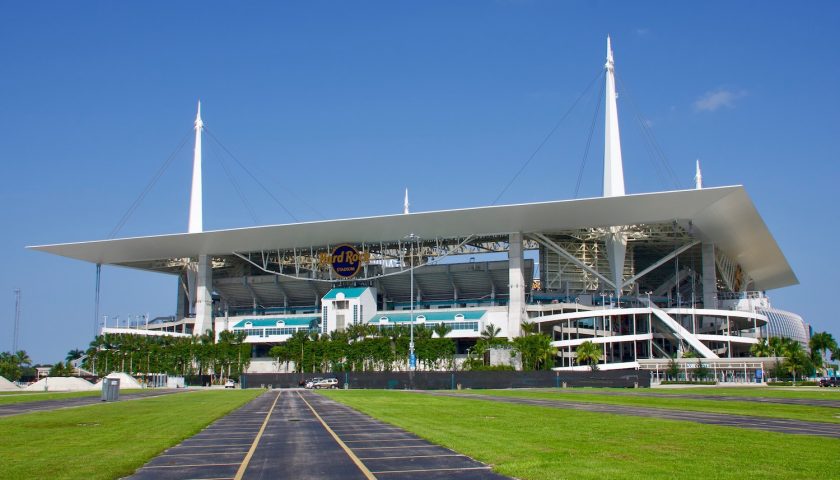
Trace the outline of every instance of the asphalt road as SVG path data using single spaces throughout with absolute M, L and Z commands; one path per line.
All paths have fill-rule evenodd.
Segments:
M 99 404 L 101 401 L 100 395 L 94 396 L 80 397 L 65 399 L 55 399 L 0 405 L 0 417 L 3 417 L 37 412 Z M 151 389 L 146 391 L 133 393 L 120 394 L 119 401 L 131 400 L 185 392 L 188 390 L 182 389 Z
M 701 412 L 657 408 L 614 405 L 583 402 L 502 397 L 488 395 L 423 391 L 414 391 L 415 393 L 460 398 L 469 398 L 506 403 L 566 409 L 673 420 L 688 421 L 705 424 L 729 426 L 792 434 L 800 434 L 821 436 L 833 438 L 840 438 L 840 424 L 835 424 L 776 418 Z
M 451 450 L 430 443 L 401 429 L 379 421 L 312 392 L 295 390 L 276 390 L 268 392 L 209 426 L 194 436 L 169 449 L 140 468 L 129 478 L 133 480 L 150 479 L 317 479 L 447 479 L 460 480 L 483 479 L 507 479 L 490 471 L 490 467 Z

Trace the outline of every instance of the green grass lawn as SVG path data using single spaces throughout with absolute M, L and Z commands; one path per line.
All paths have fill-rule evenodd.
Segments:
M 210 423 L 261 394 L 264 390 L 219 390 L 194 392 L 46 412 L 33 413 L 0 419 L 0 479 L 50 478 L 55 479 L 112 479 L 131 474 L 134 470 L 165 449 L 196 433 Z
M 782 398 L 813 399 L 840 400 L 840 388 L 786 387 L 688 387 L 690 388 L 663 389 L 665 388 L 646 389 L 642 391 L 656 394 L 671 395 L 686 394 L 709 395 L 732 396 L 759 397 Z
M 18 392 L 14 394 L 9 394 L 0 396 L 0 405 L 21 403 L 38 401 L 64 399 L 83 397 L 97 397 L 101 395 L 101 390 L 93 390 L 95 391 L 72 392 Z M 135 393 L 145 391 L 142 389 L 125 389 L 120 391 L 121 394 Z
M 840 478 L 833 459 L 840 455 L 840 440 L 811 436 L 792 435 L 683 422 L 499 403 L 461 398 L 436 397 L 400 391 L 352 390 L 348 391 L 324 391 L 320 393 L 380 419 L 407 429 L 427 439 L 492 465 L 500 473 L 523 479 L 671 479 L 678 478 L 743 479 Z
M 755 402 L 731 400 L 704 400 L 665 396 L 655 396 L 608 395 L 602 392 L 572 393 L 565 392 L 561 389 L 537 390 L 511 389 L 513 390 L 478 390 L 460 391 L 459 393 L 483 394 L 496 396 L 597 403 L 707 412 L 792 419 L 840 424 L 840 408 L 816 406 L 763 403 L 759 404 Z

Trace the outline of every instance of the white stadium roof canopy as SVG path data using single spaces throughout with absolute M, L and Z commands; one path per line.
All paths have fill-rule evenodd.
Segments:
M 529 233 L 550 233 L 571 229 L 661 223 L 675 221 L 691 221 L 693 235 L 713 243 L 747 271 L 758 289 L 771 289 L 797 284 L 798 280 L 742 185 L 723 187 L 511 205 L 493 206 L 253 227 L 222 230 L 35 246 L 27 248 L 94 263 L 119 265 L 138 262 L 209 255 L 228 255 L 237 252 L 300 248 L 348 243 L 353 244 L 399 241 L 411 233 L 425 239 L 496 235 L 516 232 Z

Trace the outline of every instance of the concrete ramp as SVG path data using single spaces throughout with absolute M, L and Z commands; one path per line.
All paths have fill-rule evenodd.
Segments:
M 698 339 L 690 332 L 683 327 L 675 320 L 662 310 L 656 308 L 652 308 L 654 315 L 678 338 L 686 342 L 700 355 L 704 358 L 715 359 L 720 357 Z

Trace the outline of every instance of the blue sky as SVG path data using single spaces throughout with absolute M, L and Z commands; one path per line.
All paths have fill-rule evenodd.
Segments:
M 829 275 L 839 269 L 834 242 L 840 236 L 835 213 L 838 172 L 840 3 L 832 2 L 569 2 L 528 1 L 396 2 L 264 2 L 146 2 L 141 5 L 111 2 L 7 4 L 0 20 L 0 156 L 3 168 L 0 247 L 6 256 L 0 278 L 0 351 L 11 348 L 15 288 L 22 289 L 22 345 L 38 362 L 52 362 L 89 342 L 93 328 L 94 265 L 24 250 L 24 245 L 105 239 L 169 154 L 190 131 L 199 97 L 207 126 L 300 221 L 400 212 L 404 187 L 410 188 L 413 211 L 488 205 L 603 66 L 606 34 L 612 34 L 620 85 L 619 106 L 628 193 L 691 187 L 695 159 L 701 159 L 706 186 L 743 184 L 799 277 L 801 285 L 769 292 L 776 307 L 798 312 L 817 329 L 840 335 Z M 595 86 L 500 200 L 500 204 L 573 198 L 597 95 Z M 118 236 L 181 232 L 187 229 L 191 139 Z M 170 314 L 174 309 L 176 283 L 173 278 L 115 268 L 103 269 L 101 312 L 109 315 Z M 220 163 L 220 149 L 205 149 L 205 229 L 255 225 Z M 228 166 L 262 224 L 292 222 L 292 218 L 228 159 Z M 599 196 L 603 131 L 599 117 L 578 197 Z M 651 128 L 679 183 L 664 175 L 645 148 L 640 125 Z

